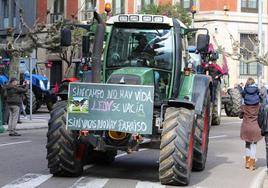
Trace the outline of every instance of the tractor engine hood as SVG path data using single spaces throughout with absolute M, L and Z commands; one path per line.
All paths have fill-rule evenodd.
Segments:
M 40 75 L 36 74 L 32 74 L 32 82 L 33 86 L 34 86 L 41 89 L 43 91 L 48 91 L 50 88 L 50 82 L 49 82 L 47 77 Z M 29 82 L 30 78 L 30 74 L 26 73 L 24 75 L 24 80 L 28 80 Z
M 119 69 L 118 69 L 112 72 L 107 81 L 107 83 L 118 84 L 140 85 L 154 85 L 154 73 L 153 69 L 149 68 L 139 67 L 127 67 Z

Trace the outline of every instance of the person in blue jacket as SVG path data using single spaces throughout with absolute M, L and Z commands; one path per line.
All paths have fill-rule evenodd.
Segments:
M 240 131 L 240 138 L 245 141 L 246 156 L 246 160 L 245 167 L 250 169 L 251 170 L 255 170 L 256 166 L 256 145 L 258 141 L 262 139 L 261 132 L 260 128 L 258 124 L 258 116 L 260 105 L 259 106 L 260 102 L 259 90 L 253 78 L 248 78 L 244 89 L 242 92 L 242 96 L 244 100 L 244 105 L 241 106 L 241 110 L 243 114 L 243 119 Z

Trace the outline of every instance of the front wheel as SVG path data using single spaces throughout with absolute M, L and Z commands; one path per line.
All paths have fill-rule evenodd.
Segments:
M 175 185 L 189 185 L 190 177 L 192 166 L 193 147 L 194 141 L 194 128 L 193 124 L 194 120 L 194 110 L 190 110 L 185 108 L 179 108 L 171 107 L 167 109 L 165 115 L 165 119 L 163 123 L 163 129 L 160 148 L 159 171 L 159 177 L 162 184 Z
M 29 90 L 25 93 L 23 102 L 25 106 L 25 112 L 28 114 L 30 114 L 30 90 Z M 36 113 L 38 109 L 38 102 L 37 100 L 34 92 L 32 92 L 32 113 Z
M 83 170 L 83 164 L 84 154 L 87 146 L 78 143 L 76 134 L 73 132 L 66 129 L 66 107 L 67 103 L 64 104 L 65 108 L 57 108 L 57 113 L 52 113 L 49 122 L 48 130 L 47 135 L 47 144 L 46 146 L 47 150 L 47 154 L 48 168 L 50 169 L 50 173 L 56 176 L 78 176 L 82 174 Z M 63 103 L 61 103 L 60 107 L 62 107 Z M 58 107 L 57 105 L 54 106 Z

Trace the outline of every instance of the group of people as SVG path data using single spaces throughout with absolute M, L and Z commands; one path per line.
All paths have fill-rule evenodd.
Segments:
M 11 78 L 8 84 L 3 87 L 1 92 L 5 103 L 7 103 L 3 106 L 8 109 L 5 109 L 5 111 L 9 113 L 8 116 L 8 124 L 9 136 L 22 136 L 16 130 L 17 123 L 20 121 L 19 118 L 21 112 L 22 102 L 22 95 L 26 93 L 28 89 L 28 82 L 26 81 L 25 80 L 21 86 L 19 85 L 19 81 L 15 78 Z
M 253 78 L 248 78 L 244 88 L 243 89 L 241 85 L 240 88 L 243 103 L 242 101 L 241 109 L 240 118 L 244 118 L 243 119 L 240 131 L 240 137 L 245 143 L 245 168 L 252 170 L 256 170 L 256 148 L 257 142 L 261 140 L 264 135 L 265 138 L 266 146 L 266 150 L 267 170 L 268 168 L 268 132 L 266 119 L 262 124 L 259 120 L 261 109 L 265 108 L 268 108 L 266 101 L 267 94 L 267 90 L 266 88 L 261 91 L 261 93 Z M 262 112 L 261 116 L 266 116 Z

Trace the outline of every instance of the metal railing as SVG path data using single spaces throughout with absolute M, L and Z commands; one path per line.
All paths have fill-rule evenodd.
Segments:
M 55 23 L 59 21 L 63 20 L 64 16 L 63 17 L 63 13 L 53 13 L 51 14 L 50 15 L 50 23 Z
M 81 10 L 80 17 L 81 20 L 79 21 L 90 21 L 93 17 L 93 12 L 92 11 L 84 10 L 82 12 Z

